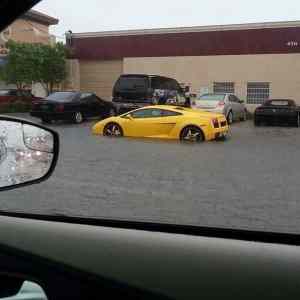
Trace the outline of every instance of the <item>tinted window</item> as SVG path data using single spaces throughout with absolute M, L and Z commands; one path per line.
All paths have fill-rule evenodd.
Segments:
M 152 78 L 151 79 L 151 88 L 156 89 L 162 89 L 162 81 L 160 77 L 154 77 Z
M 80 98 L 80 99 L 84 99 L 84 98 L 92 96 L 92 94 L 90 93 L 81 93 Z
M 229 97 L 229 101 L 232 102 L 238 102 L 237 96 L 236 98 L 234 95 L 230 95 Z
M 116 85 L 116 88 L 122 90 L 143 90 L 147 89 L 149 85 L 148 81 L 149 81 L 147 77 L 121 77 L 118 81 Z
M 225 97 L 225 94 L 205 94 L 198 97 L 199 100 L 212 101 L 223 101 Z
M 50 95 L 45 99 L 47 100 L 51 100 L 59 102 L 68 102 L 72 101 L 78 97 L 75 97 L 79 94 L 72 92 L 57 92 Z
M 179 91 L 181 91 L 182 90 L 177 81 L 173 79 L 172 82 L 172 89 Z
M 137 111 L 136 111 L 132 113 L 131 114 L 133 118 L 148 118 L 161 117 L 163 115 L 163 111 L 159 109 L 145 109 Z
M 170 116 L 178 116 L 183 114 L 177 112 L 165 110 L 162 110 L 163 114 L 162 112 L 163 116 L 167 117 Z

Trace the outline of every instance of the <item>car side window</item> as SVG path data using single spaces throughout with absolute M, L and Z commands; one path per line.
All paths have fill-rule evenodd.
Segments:
M 81 93 L 80 98 L 80 99 L 84 99 L 91 96 L 93 94 L 87 93 Z
M 166 110 L 162 110 L 162 116 L 166 117 L 173 116 L 178 116 L 183 114 L 177 112 Z
M 101 106 L 104 105 L 105 105 L 105 101 L 100 98 L 94 94 L 90 97 L 90 98 L 93 103 L 95 103 Z
M 235 102 L 240 103 L 241 103 L 241 100 L 236 96 L 234 96 L 235 100 Z
M 131 113 L 131 116 L 134 118 L 149 118 L 162 117 L 163 115 L 163 111 L 159 109 L 142 109 L 144 110 L 139 110 Z
M 237 98 L 233 95 L 229 95 L 229 101 L 235 103 L 237 102 L 236 99 Z

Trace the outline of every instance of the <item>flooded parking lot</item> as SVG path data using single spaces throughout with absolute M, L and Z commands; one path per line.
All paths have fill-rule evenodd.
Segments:
M 209 226 L 213 226 L 288 232 L 300 232 L 300 202 L 299 169 L 300 129 L 294 128 L 266 127 L 255 128 L 250 120 L 244 123 L 237 123 L 232 126 L 230 136 L 226 142 L 210 142 L 197 145 L 192 145 L 155 140 L 121 139 L 114 139 L 92 136 L 90 128 L 94 122 L 87 122 L 80 125 L 66 124 L 54 124 L 50 126 L 59 132 L 61 139 L 61 153 L 57 168 L 51 179 L 42 184 L 8 192 L 2 192 L 0 196 L 0 209 L 5 210 L 49 214 L 62 214 L 89 217 L 140 220 Z

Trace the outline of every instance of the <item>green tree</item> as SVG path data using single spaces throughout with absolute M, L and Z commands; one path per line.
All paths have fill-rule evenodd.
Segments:
M 58 43 L 53 46 L 43 45 L 39 45 L 36 50 L 37 51 L 36 56 L 38 68 L 34 75 L 33 80 L 35 82 L 39 82 L 43 84 L 48 93 L 53 91 L 53 88 L 57 85 L 61 83 L 65 80 L 67 75 L 66 68 L 66 48 L 62 43 Z
M 1 68 L 0 74 L 0 78 L 4 81 L 9 84 L 15 84 L 19 90 L 26 84 L 32 84 L 32 74 L 29 73 L 33 70 L 32 60 L 30 58 L 32 51 L 32 45 L 28 44 L 17 43 L 10 41 L 7 46 L 9 50 L 8 58 L 8 62 L 5 66 Z
M 58 43 L 53 46 L 41 44 L 18 43 L 11 41 L 9 41 L 7 46 L 9 51 L 7 64 L 0 69 L 0 78 L 8 84 L 15 84 L 19 90 L 26 84 L 41 83 L 47 92 L 51 93 L 54 87 L 64 81 L 67 75 L 66 70 L 66 51 L 65 47 L 62 43 Z

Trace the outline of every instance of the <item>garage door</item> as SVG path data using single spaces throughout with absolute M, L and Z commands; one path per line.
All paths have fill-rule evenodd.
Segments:
M 114 84 L 123 71 L 123 60 L 103 61 L 86 61 L 80 60 L 80 87 L 82 91 L 91 92 L 95 92 L 98 96 L 108 100 L 110 100 L 112 95 L 112 89 Z

